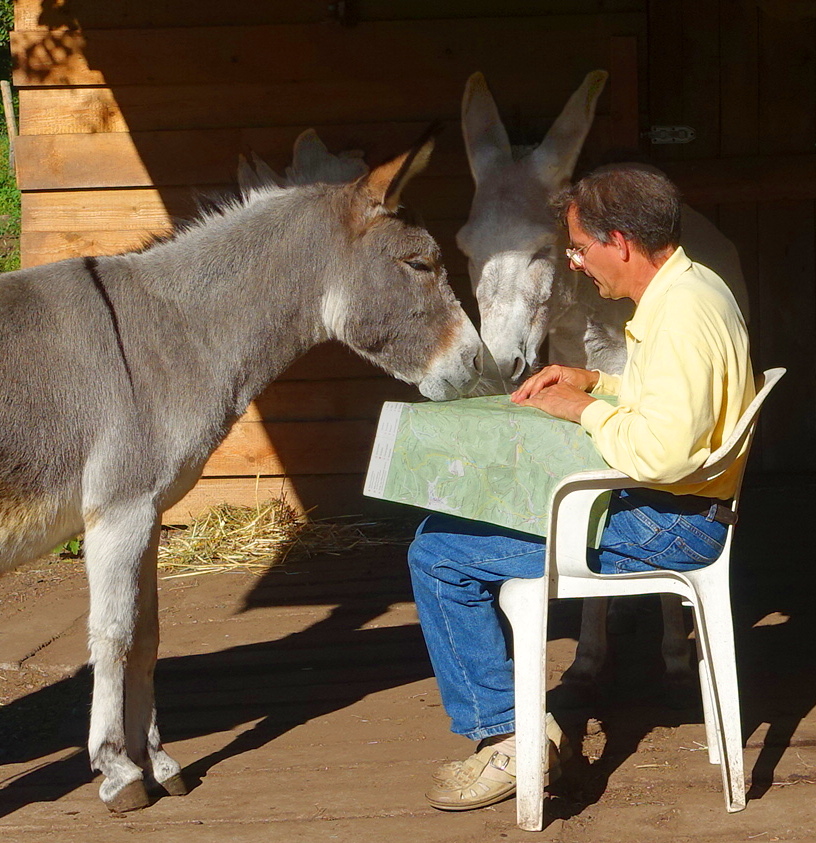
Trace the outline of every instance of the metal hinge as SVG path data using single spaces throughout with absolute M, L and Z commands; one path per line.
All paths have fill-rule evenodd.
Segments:
M 643 136 L 648 138 L 652 144 L 685 144 L 694 141 L 696 137 L 695 129 L 689 126 L 652 126 L 649 132 L 643 133 Z

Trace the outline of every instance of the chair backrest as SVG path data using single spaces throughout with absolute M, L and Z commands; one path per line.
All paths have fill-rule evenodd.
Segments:
M 648 484 L 635 482 L 616 471 L 579 473 L 564 479 L 555 492 L 547 549 L 551 594 L 558 597 L 575 597 L 672 590 L 664 585 L 653 589 L 641 584 L 659 573 L 664 580 L 666 571 L 634 574 L 600 575 L 591 570 L 587 562 L 585 542 L 590 507 L 602 489 L 631 488 Z M 700 469 L 682 480 L 682 484 L 713 479 L 729 468 L 742 452 L 747 454 L 756 425 L 759 410 L 773 387 L 785 372 L 785 368 L 774 368 L 757 377 L 757 394 L 745 410 L 730 437 L 712 454 Z M 747 459 L 743 460 L 731 509 L 736 511 Z M 721 557 L 727 570 L 733 531 L 729 528 Z M 627 592 L 625 581 L 641 580 L 640 590 Z M 687 576 L 676 574 L 675 581 L 686 583 Z M 587 582 L 594 582 L 596 586 L 590 587 Z
M 711 480 L 725 471 L 743 451 L 747 451 L 755 431 L 760 409 L 771 390 L 786 372 L 785 368 L 780 367 L 767 370 L 756 378 L 757 394 L 745 410 L 729 438 L 715 451 L 709 457 L 700 469 L 682 480 L 683 484 L 694 482 Z

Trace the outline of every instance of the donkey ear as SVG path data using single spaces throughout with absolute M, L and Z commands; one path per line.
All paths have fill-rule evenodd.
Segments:
M 286 171 L 289 184 L 300 185 L 322 182 L 331 184 L 349 182 L 367 173 L 369 168 L 363 159 L 363 152 L 356 150 L 350 150 L 336 155 L 331 153 L 312 127 L 301 133 L 295 141 L 293 153 L 293 163 Z
M 309 184 L 321 180 L 320 175 L 327 160 L 331 157 L 328 149 L 312 127 L 301 133 L 294 141 L 292 165 L 286 168 L 286 174 L 288 182 L 293 185 Z
M 582 147 L 593 121 L 598 98 L 603 89 L 608 76 L 607 71 L 597 70 L 587 74 L 582 84 L 571 97 L 541 143 L 532 153 L 538 177 L 549 185 L 557 186 L 570 180 Z
M 274 172 L 269 165 L 250 150 L 248 158 L 239 153 L 239 161 L 237 171 L 238 184 L 242 194 L 247 194 L 253 190 L 267 185 L 284 186 L 284 180 Z
M 237 179 L 239 188 L 242 194 L 248 194 L 253 188 L 258 186 L 255 170 L 250 165 L 247 158 L 239 152 L 237 172 Z
M 411 150 L 377 167 L 361 180 L 361 185 L 371 199 L 389 213 L 395 212 L 398 208 L 401 194 L 407 182 L 426 167 L 435 143 L 435 137 L 441 129 L 440 124 L 434 124 L 424 133 Z
M 462 103 L 462 126 L 465 144 L 472 175 L 477 185 L 492 169 L 512 162 L 511 148 L 508 136 L 484 76 L 481 72 L 475 72 L 467 81 Z

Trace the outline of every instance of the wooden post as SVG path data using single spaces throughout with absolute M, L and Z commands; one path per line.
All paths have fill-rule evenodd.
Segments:
M 9 169 L 16 174 L 15 161 L 15 144 L 17 136 L 17 131 L 16 120 L 13 105 L 10 82 L 3 79 L 0 83 L 0 88 L 2 92 L 2 98 L 4 114 L 7 127 L 7 131 L 9 142 Z

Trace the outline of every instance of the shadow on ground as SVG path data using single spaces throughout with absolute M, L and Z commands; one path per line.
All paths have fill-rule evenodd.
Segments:
M 796 737 L 801 723 L 816 707 L 816 638 L 812 633 L 816 618 L 816 569 L 808 561 L 813 554 L 807 526 L 816 506 L 816 484 L 809 478 L 770 481 L 757 479 L 746 484 L 733 551 L 732 592 L 744 740 L 761 750 L 752 769 L 746 769 L 749 800 L 761 799 L 776 779 L 775 768 L 791 745 L 814 745 L 815 732 Z M 579 745 L 591 720 L 599 721 L 606 740 L 601 757 L 592 764 L 580 757 L 564 783 L 554 788 L 553 815 L 567 819 L 601 798 L 613 773 L 655 727 L 703 721 L 698 687 L 688 709 L 672 710 L 663 699 L 659 645 L 662 628 L 658 598 L 642 597 L 633 628 L 624 634 L 610 635 L 610 653 L 598 699 L 583 708 L 563 707 L 564 686 L 557 687 L 547 699 L 572 741 Z M 557 637 L 551 626 L 550 638 Z
M 418 626 L 413 625 L 360 629 L 394 603 L 412 599 L 404 562 L 405 546 L 356 549 L 346 557 L 314 557 L 293 576 L 277 569 L 264 576 L 247 597 L 244 612 L 259 606 L 337 604 L 329 616 L 306 629 L 277 640 L 226 649 L 214 653 L 160 659 L 156 676 L 160 721 L 165 742 L 225 731 L 258 721 L 217 752 L 195 761 L 184 773 L 193 785 L 223 760 L 259 747 L 306 721 L 333 712 L 370 694 L 432 675 Z M 816 503 L 816 484 L 808 479 L 773 485 L 757 481 L 747 486 L 734 551 L 733 595 L 745 737 L 750 738 L 765 724 L 769 724 L 752 776 L 751 798 L 760 798 L 773 781 L 775 766 L 795 737 L 800 722 L 816 705 L 816 637 L 813 632 L 816 573 L 807 561 L 812 555 L 807 527 Z M 698 704 L 672 711 L 663 701 L 659 650 L 660 614 L 657 604 L 646 600 L 631 631 L 613 637 L 604 686 L 597 700 L 583 709 L 566 710 L 558 687 L 550 696 L 552 709 L 579 745 L 589 718 L 600 720 L 607 740 L 600 760 L 580 765 L 565 785 L 557 811 L 571 817 L 602 796 L 610 776 L 654 727 L 702 721 Z M 90 694 L 90 671 L 85 670 L 0 708 L 0 763 L 25 763 L 85 744 Z M 39 765 L 4 786 L 1 816 L 12 812 L 32 798 L 53 801 L 91 779 L 86 752 L 79 750 L 60 760 Z M 578 602 L 561 601 L 551 610 L 551 639 L 577 637 L 580 614 Z

